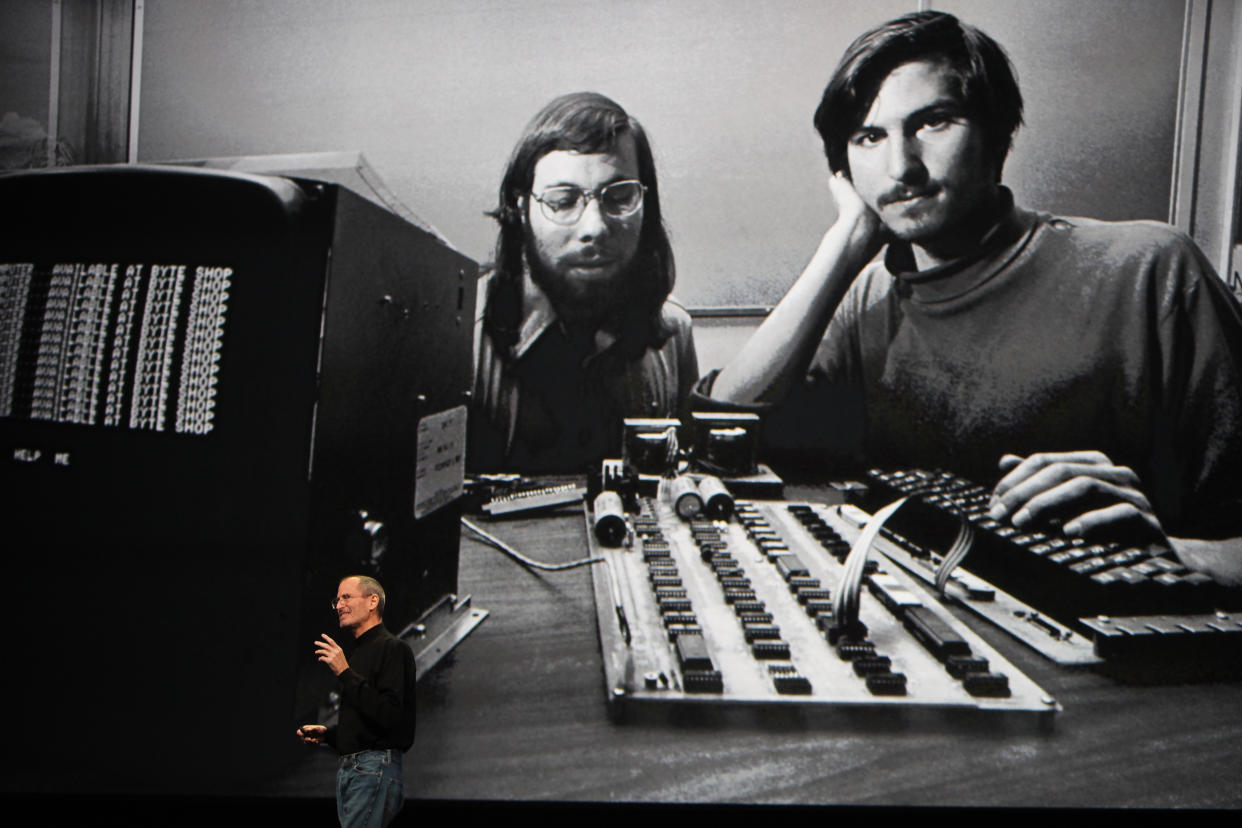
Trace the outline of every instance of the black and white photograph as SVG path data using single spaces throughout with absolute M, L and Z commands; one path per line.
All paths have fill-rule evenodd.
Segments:
M 152 825 L 281 820 L 380 828 L 462 816 L 812 816 L 897 812 L 1230 811 L 1242 807 L 1242 4 L 1242 0 L 451 0 L 3 0 L 0 9 L 0 532 L 19 630 L 8 638 L 10 724 L 0 801 L 60 825 L 105 818 Z

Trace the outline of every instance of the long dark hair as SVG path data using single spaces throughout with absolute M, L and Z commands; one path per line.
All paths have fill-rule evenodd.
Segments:
M 633 357 L 649 346 L 659 347 L 671 333 L 661 322 L 661 309 L 675 282 L 673 254 L 661 214 L 658 184 L 650 145 L 643 127 L 614 101 L 596 92 L 577 92 L 558 97 L 545 106 L 526 127 L 509 160 L 501 183 L 497 208 L 489 213 L 500 225 L 483 325 L 503 359 L 508 359 L 521 324 L 522 278 L 526 240 L 519 201 L 530 192 L 537 162 L 550 151 L 565 150 L 588 153 L 613 151 L 622 135 L 631 134 L 636 145 L 640 181 L 646 186 L 643 221 L 638 249 L 626 277 L 632 291 L 612 322 L 624 353 Z
M 931 11 L 910 14 L 882 24 L 858 37 L 847 49 L 825 90 L 813 121 L 822 139 L 831 171 L 848 171 L 847 141 L 860 125 L 881 85 L 893 69 L 906 62 L 938 58 L 946 60 L 956 76 L 958 98 L 970 116 L 983 127 L 998 177 L 1012 142 L 1012 136 L 1022 122 L 1023 104 L 1015 73 L 1003 48 L 987 34 L 947 13 Z

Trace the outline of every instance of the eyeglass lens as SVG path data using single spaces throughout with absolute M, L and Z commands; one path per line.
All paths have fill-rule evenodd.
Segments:
M 578 220 L 585 209 L 586 203 L 592 198 L 597 198 L 604 213 L 615 218 L 625 217 L 635 212 L 642 203 L 644 191 L 643 185 L 637 181 L 620 181 L 606 186 L 597 193 L 585 192 L 575 187 L 553 187 L 534 197 L 540 204 L 546 216 L 552 221 L 572 223 Z

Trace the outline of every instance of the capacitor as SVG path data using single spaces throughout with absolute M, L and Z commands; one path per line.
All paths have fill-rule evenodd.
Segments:
M 666 490 L 668 501 L 680 517 L 687 520 L 701 513 L 703 506 L 703 501 L 695 481 L 688 476 L 683 475 L 668 481 Z
M 593 505 L 594 523 L 593 527 L 596 537 L 600 543 L 606 546 L 619 546 L 627 535 L 627 529 L 622 500 L 617 492 L 606 490 L 599 493 L 596 497 Z
M 734 501 L 732 496 L 718 477 L 708 475 L 701 478 L 698 484 L 698 491 L 702 501 L 704 513 L 710 518 L 726 520 L 732 515 L 734 508 Z

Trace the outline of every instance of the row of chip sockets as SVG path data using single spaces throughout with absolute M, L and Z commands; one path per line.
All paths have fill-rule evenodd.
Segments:
M 872 595 L 901 622 L 910 634 L 944 666 L 949 675 L 961 682 L 965 690 L 974 697 L 1006 697 L 1010 695 L 1008 680 L 1004 674 L 990 672 L 988 659 L 973 654 L 968 643 L 944 621 L 892 576 L 879 571 L 867 576 L 865 582 Z
M 672 557 L 670 543 L 664 536 L 653 513 L 651 501 L 646 499 L 641 503 L 640 514 L 633 521 L 634 532 L 641 540 L 642 551 L 663 623 L 676 655 L 686 692 L 723 692 L 723 678 L 713 663 L 692 605 L 676 564 Z M 667 677 L 647 675 L 644 680 L 649 690 L 663 685 L 667 686 Z
M 771 563 L 787 584 L 798 603 L 803 606 L 810 617 L 816 618 L 825 613 L 831 616 L 832 610 L 831 594 L 817 578 L 812 577 L 808 569 L 757 509 L 750 502 L 737 505 L 737 515 L 746 530 L 748 537 Z
M 988 672 L 988 660 L 972 654 L 968 644 L 892 576 L 880 571 L 877 560 L 868 560 L 864 568 L 864 578 L 869 590 L 946 669 L 971 695 L 997 697 L 1010 695 L 1007 676 Z M 866 639 L 867 629 L 859 620 L 853 628 L 845 629 L 820 623 L 820 627 L 841 658 L 851 661 L 857 674 L 866 678 L 869 691 L 879 694 L 901 695 L 905 693 L 905 675 L 891 672 L 891 658 L 875 653 L 874 644 Z M 791 504 L 788 509 L 826 549 L 842 560 L 848 552 L 848 545 L 808 504 Z
M 839 625 L 832 615 L 831 602 L 827 601 L 827 610 L 813 615 L 817 627 L 842 660 L 850 662 L 856 675 L 863 679 L 869 692 L 875 695 L 906 695 L 907 678 L 904 673 L 892 671 L 892 657 L 878 653 L 874 643 L 867 639 L 868 629 L 860 619 L 843 626 Z M 843 561 L 850 551 L 849 545 L 809 504 L 789 504 L 786 509 L 825 550 L 839 561 Z M 878 570 L 878 562 L 869 559 L 864 566 L 864 574 L 869 575 Z M 797 576 L 794 569 L 788 568 L 787 581 Z
M 752 651 L 757 659 L 790 659 L 789 644 L 780 639 L 779 627 L 772 623 L 772 614 L 765 609 L 761 601 L 754 601 L 754 608 L 743 604 L 734 604 L 748 642 L 752 642 Z M 750 539 L 768 560 L 792 555 L 785 544 L 750 502 L 735 503 L 735 513 Z M 768 665 L 769 674 L 778 692 L 788 694 L 808 694 L 812 692 L 810 681 L 791 663 L 774 663 Z M 809 591 L 801 599 L 804 604 L 813 597 Z M 808 590 L 819 585 L 808 582 L 801 585 Z M 722 585 L 727 585 L 727 579 L 722 577 Z M 814 609 L 808 607 L 808 612 L 814 613 Z M 772 638 L 762 638 L 758 636 L 772 636 Z M 817 596 L 824 600 L 827 595 Z
M 811 682 L 789 660 L 791 656 L 789 644 L 783 640 L 779 626 L 774 623 L 774 616 L 757 596 L 749 579 L 735 557 L 730 554 L 727 542 L 718 527 L 708 520 L 696 519 L 690 522 L 691 533 L 705 563 L 711 566 L 723 591 L 726 603 L 732 606 L 741 625 L 744 638 L 755 658 L 768 663 L 768 673 L 778 693 L 806 695 L 812 692 Z

